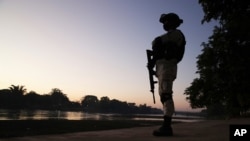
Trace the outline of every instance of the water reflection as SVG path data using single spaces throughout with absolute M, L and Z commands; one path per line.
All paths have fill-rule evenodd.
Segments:
M 119 120 L 147 120 L 162 120 L 162 115 L 131 115 L 111 114 L 91 113 L 77 112 L 71 111 L 73 112 L 67 111 L 57 111 L 37 110 L 1 110 L 0 108 L 0 120 L 44 120 L 53 119 L 62 120 L 60 119 L 69 120 Z M 201 117 L 190 117 L 181 115 L 177 117 L 175 117 L 174 121 L 178 121 L 191 122 L 202 120 Z
M 0 120 L 33 120 L 50 119 L 58 119 L 62 118 L 63 119 L 67 116 L 66 113 L 62 113 L 59 111 L 54 111 L 36 110 L 0 110 Z
M 7 111 L 6 114 L 7 118 L 18 120 L 20 116 L 21 112 L 20 114 L 20 110 L 14 110 L 10 112 Z
M 110 114 L 106 114 L 90 113 L 92 114 L 80 112 L 61 111 L 56 111 L 38 110 L 6 110 L 0 109 L 0 120 L 38 120 L 53 119 L 57 119 L 76 120 L 91 119 L 95 120 L 106 119 L 108 120 L 111 119 L 109 115 Z

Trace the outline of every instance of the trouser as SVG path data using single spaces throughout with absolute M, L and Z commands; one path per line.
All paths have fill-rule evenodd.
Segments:
M 164 116 L 172 117 L 173 114 L 175 110 L 174 103 L 172 98 L 173 90 L 172 92 L 173 84 L 174 80 L 176 79 L 177 71 L 177 62 L 175 59 L 169 60 L 161 59 L 156 62 L 156 74 L 158 79 L 159 89 L 159 93 L 163 107 Z

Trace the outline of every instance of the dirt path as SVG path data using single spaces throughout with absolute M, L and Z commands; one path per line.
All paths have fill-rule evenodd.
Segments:
M 166 141 L 167 138 L 167 141 L 229 141 L 229 124 L 250 124 L 250 119 L 234 119 L 232 120 L 213 120 L 191 123 L 181 123 L 173 125 L 174 133 L 174 137 L 155 137 L 152 134 L 152 130 L 153 130 L 159 127 L 141 127 L 122 129 L 114 130 L 98 131 L 84 132 L 74 133 L 59 135 L 47 135 L 39 136 L 25 137 L 5 139 L 0 139 L 0 141 L 58 141 L 66 141 L 70 140 L 75 141 L 81 141 L 85 140 L 90 141 Z

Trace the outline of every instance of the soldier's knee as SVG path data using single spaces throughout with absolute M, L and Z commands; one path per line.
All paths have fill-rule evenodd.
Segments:
M 161 102 L 163 103 L 169 100 L 173 100 L 172 97 L 172 93 L 162 93 L 160 97 Z

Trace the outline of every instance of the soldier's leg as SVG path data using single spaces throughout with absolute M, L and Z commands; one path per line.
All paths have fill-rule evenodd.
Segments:
M 173 84 L 174 79 L 175 81 L 177 70 L 177 65 L 176 61 L 169 61 L 164 60 L 157 62 L 156 70 L 157 70 L 159 89 L 159 94 L 163 105 L 164 119 L 163 125 L 157 130 L 156 129 L 153 133 L 153 135 L 158 136 L 172 136 L 173 134 L 172 128 L 171 126 L 172 116 L 175 110 L 172 96 L 173 92 L 172 90 Z
M 166 87 L 162 93 L 161 92 L 160 98 L 161 96 L 161 101 L 163 105 L 163 108 L 164 116 L 172 117 L 173 114 L 175 110 L 174 105 L 173 97 L 172 96 L 173 92 L 172 89 L 173 85 L 173 81 L 172 80 L 168 80 L 168 79 L 163 82 L 165 83 L 164 86 Z
M 172 128 L 171 125 L 172 120 L 172 116 L 175 110 L 174 105 L 173 99 L 172 96 L 172 89 L 173 81 L 171 80 L 165 80 L 161 81 L 160 91 L 161 91 L 160 95 L 161 101 L 163 105 L 164 119 L 164 121 L 162 125 L 159 129 L 154 131 L 153 134 L 153 135 L 158 136 L 172 136 L 173 134 Z

